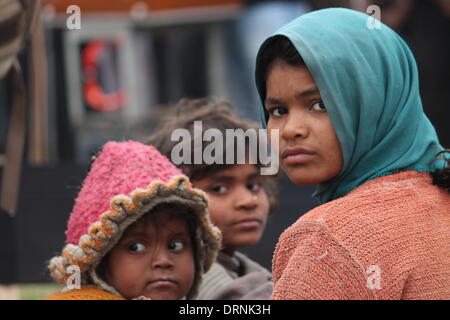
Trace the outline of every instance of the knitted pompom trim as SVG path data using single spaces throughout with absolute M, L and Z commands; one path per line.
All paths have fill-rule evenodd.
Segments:
M 111 210 L 102 213 L 99 220 L 91 224 L 87 233 L 80 237 L 78 245 L 68 244 L 63 248 L 61 255 L 51 259 L 48 267 L 54 280 L 64 285 L 73 273 L 67 272 L 67 267 L 75 265 L 80 269 L 82 285 L 92 284 L 115 294 L 120 294 L 98 277 L 95 270 L 104 256 L 111 250 L 120 239 L 125 229 L 140 218 L 159 203 L 177 202 L 192 208 L 199 222 L 196 232 L 196 244 L 197 252 L 196 263 L 200 270 L 196 270 L 194 284 L 189 296 L 195 295 L 201 280 L 201 275 L 208 270 L 216 259 L 221 243 L 221 231 L 212 224 L 207 211 L 207 195 L 202 191 L 192 187 L 187 177 L 183 175 L 176 175 L 167 183 L 157 180 L 152 182 L 146 189 L 138 188 L 131 192 L 130 197 L 121 194 L 113 197 L 110 204 Z

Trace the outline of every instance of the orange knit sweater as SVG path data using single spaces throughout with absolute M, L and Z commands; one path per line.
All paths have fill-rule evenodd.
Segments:
M 273 268 L 274 286 L 273 299 L 450 299 L 450 196 L 448 192 L 432 185 L 429 174 L 407 171 L 383 177 L 367 182 L 344 197 L 327 203 L 307 213 L 281 235 L 273 259 Z
M 75 289 L 64 292 L 54 294 L 46 298 L 45 300 L 126 300 L 123 298 L 95 287 L 82 287 L 79 289 Z

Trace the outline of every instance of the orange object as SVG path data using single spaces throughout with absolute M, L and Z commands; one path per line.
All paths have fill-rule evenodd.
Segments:
M 365 183 L 345 196 L 315 208 L 303 216 L 280 236 L 273 259 L 273 272 L 274 284 L 273 299 L 372 299 L 376 300 L 399 299 L 418 299 L 422 300 L 450 299 L 450 197 L 445 190 L 431 184 L 431 176 L 427 173 L 419 173 L 415 171 L 406 171 L 375 179 Z
M 122 89 L 118 89 L 117 91 L 110 93 L 104 92 L 98 80 L 97 71 L 100 56 L 106 45 L 104 41 L 100 40 L 93 40 L 83 49 L 82 56 L 83 70 L 85 78 L 83 90 L 86 101 L 89 106 L 98 111 L 117 111 L 123 109 L 125 104 L 124 97 L 124 93 Z
M 56 293 L 44 299 L 46 300 L 126 300 L 123 298 L 118 296 L 100 289 L 92 287 L 82 287 L 79 289 L 74 289 L 64 292 Z

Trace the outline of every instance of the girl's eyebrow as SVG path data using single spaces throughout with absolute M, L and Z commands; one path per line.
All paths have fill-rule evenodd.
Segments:
M 256 172 L 252 173 L 246 176 L 248 177 L 245 178 L 249 179 L 256 178 L 260 177 L 260 173 L 259 172 Z
M 283 100 L 274 98 L 269 98 L 265 99 L 265 105 L 275 105 L 282 104 L 283 102 Z
M 320 95 L 320 93 L 319 88 L 315 86 L 315 87 L 310 88 L 302 91 L 296 94 L 296 97 L 302 99 L 303 99 L 307 98 L 311 96 Z M 265 104 L 270 105 L 274 105 L 283 104 L 283 100 L 278 98 L 266 98 L 265 100 Z
M 311 96 L 318 95 L 320 95 L 320 92 L 318 87 L 314 87 L 297 93 L 297 98 L 301 98 L 302 99 L 307 98 Z
M 181 237 L 185 236 L 189 237 L 190 235 L 191 234 L 187 231 L 182 231 L 180 232 L 176 232 L 172 234 L 172 237 Z
M 222 175 L 214 175 L 209 179 L 213 182 L 222 181 L 231 181 L 235 180 L 235 178 L 234 176 Z
M 134 232 L 124 233 L 122 237 L 122 239 L 129 238 L 145 238 L 149 236 L 149 232 L 136 231 Z
M 226 181 L 231 182 L 239 178 L 232 176 L 222 175 L 218 175 L 216 176 L 211 177 L 211 181 L 214 182 L 219 182 Z M 260 176 L 259 172 L 253 172 L 255 173 L 251 173 L 246 176 L 246 179 L 249 179 L 254 178 Z
M 125 235 L 125 233 L 122 239 L 131 238 L 145 238 L 149 237 L 151 233 L 149 232 L 144 232 L 139 231 L 135 232 L 132 232 Z M 188 236 L 189 234 L 189 232 L 185 231 L 172 231 L 169 229 L 170 230 L 172 234 L 171 236 L 175 237 L 184 236 Z

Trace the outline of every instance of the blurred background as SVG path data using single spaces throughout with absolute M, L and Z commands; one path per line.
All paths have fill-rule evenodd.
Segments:
M 47 261 L 59 252 L 64 243 L 66 223 L 82 181 L 86 174 L 91 154 L 108 140 L 145 140 L 153 131 L 160 118 L 168 108 L 180 99 L 213 96 L 224 98 L 232 102 L 242 117 L 258 121 L 258 102 L 253 76 L 256 53 L 263 40 L 280 27 L 295 18 L 310 11 L 328 7 L 346 7 L 365 12 L 370 5 L 377 4 L 381 10 L 381 20 L 397 31 L 410 45 L 418 62 L 422 98 L 425 111 L 437 129 L 441 142 L 446 147 L 450 147 L 450 130 L 448 124 L 450 117 L 450 0 L 305 0 L 301 1 L 237 0 L 41 0 L 0 0 L 0 59 L 5 58 L 4 51 L 21 30 L 32 29 L 21 41 L 22 49 L 17 57 L 22 71 L 7 73 L 0 81 L 0 170 L 2 201 L 3 205 L 0 214 L 0 299 L 39 299 L 56 290 L 46 269 Z M 310 196 L 315 188 L 293 186 L 285 176 L 280 175 L 280 209 L 270 218 L 265 234 L 259 245 L 242 251 L 269 269 L 275 245 L 281 232 L 318 203 Z M 20 5 L 18 13 L 7 15 L 14 1 Z

